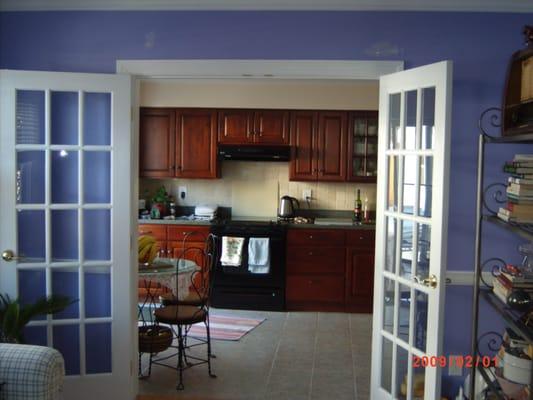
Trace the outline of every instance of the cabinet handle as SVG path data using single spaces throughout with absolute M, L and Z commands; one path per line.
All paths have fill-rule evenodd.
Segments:
M 309 252 L 308 256 L 309 254 L 309 256 L 313 256 L 313 252 Z
M 364 237 L 362 236 L 359 237 L 360 240 L 364 240 Z
M 313 239 L 313 236 L 311 235 L 309 235 L 309 239 Z

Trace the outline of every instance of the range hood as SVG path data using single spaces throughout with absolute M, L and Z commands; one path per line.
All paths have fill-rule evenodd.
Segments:
M 290 157 L 290 146 L 274 146 L 252 145 L 218 145 L 218 155 L 219 159 L 224 160 L 259 161 L 289 161 Z

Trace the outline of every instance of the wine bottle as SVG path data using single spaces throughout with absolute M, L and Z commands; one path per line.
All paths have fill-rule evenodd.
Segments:
M 354 213 L 354 218 L 356 222 L 361 222 L 362 220 L 362 202 L 360 196 L 360 189 L 357 189 L 357 194 L 355 202 Z

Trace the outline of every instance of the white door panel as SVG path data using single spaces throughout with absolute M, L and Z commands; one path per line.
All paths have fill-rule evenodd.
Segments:
M 67 375 L 64 398 L 69 399 L 134 399 L 136 373 L 131 369 L 134 352 L 134 278 L 131 266 L 135 259 L 130 244 L 130 234 L 132 222 L 130 153 L 132 148 L 131 121 L 131 80 L 130 76 L 26 71 L 0 71 L 0 188 L 0 250 L 12 250 L 21 259 L 9 262 L 0 259 L 0 291 L 24 302 L 32 302 L 41 297 L 53 294 L 66 295 L 78 301 L 62 312 L 32 321 L 24 334 L 28 343 L 52 346 L 61 351 L 65 359 Z
M 452 64 L 446 61 L 380 77 L 380 88 L 376 241 L 371 399 L 440 399 L 440 368 L 436 367 L 413 367 L 413 357 L 438 356 L 442 354 L 442 338 L 445 284 L 450 135 Z M 432 280 L 437 283 L 432 288 Z

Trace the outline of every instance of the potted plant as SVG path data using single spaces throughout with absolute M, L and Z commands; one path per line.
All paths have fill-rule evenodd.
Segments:
M 170 197 L 167 192 L 164 186 L 161 186 L 156 192 L 155 196 L 150 200 L 152 201 L 151 208 L 151 218 L 156 219 L 161 218 L 167 214 L 167 205 L 170 201 Z
M 78 300 L 71 300 L 68 296 L 53 295 L 46 298 L 44 297 L 31 304 L 22 304 L 19 299 L 12 300 L 8 295 L 0 295 L 0 342 L 17 343 L 24 343 L 24 337 L 23 332 L 25 327 L 31 319 L 37 316 L 56 313 L 61 311 Z

